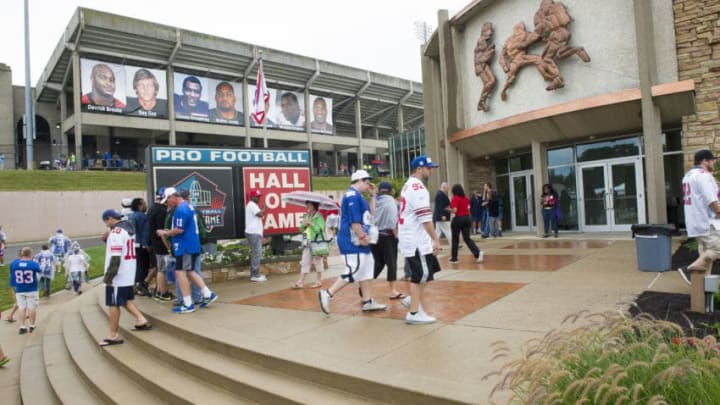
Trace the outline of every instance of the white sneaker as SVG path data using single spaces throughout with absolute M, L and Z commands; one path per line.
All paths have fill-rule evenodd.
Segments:
M 253 276 L 249 279 L 253 282 L 263 282 L 267 281 L 267 279 L 265 275 L 261 274 L 258 276 Z
M 476 259 L 476 263 L 482 263 L 484 259 L 484 252 L 480 250 L 478 258 Z
M 365 303 L 362 307 L 362 311 L 375 311 L 386 310 L 388 305 L 384 304 L 376 303 L 375 301 L 371 299 L 370 301 Z
M 411 305 L 411 296 L 407 295 L 409 296 L 407 296 L 401 300 L 401 303 L 404 307 L 409 309 Z
M 424 324 L 430 324 L 436 322 L 436 318 L 431 316 L 427 314 L 422 311 L 419 311 L 414 315 L 408 312 L 406 316 L 406 323 L 411 325 Z
M 321 309 L 324 313 L 329 315 L 330 311 L 329 306 L 332 299 L 332 298 L 329 293 L 325 290 L 321 290 L 318 292 L 318 296 L 320 304 Z

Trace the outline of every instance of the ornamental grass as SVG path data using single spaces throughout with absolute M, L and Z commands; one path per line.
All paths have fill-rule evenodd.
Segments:
M 521 347 L 521 358 L 506 363 L 498 370 L 483 377 L 499 376 L 499 380 L 490 395 L 490 401 L 502 391 L 510 391 L 508 403 L 541 404 L 720 404 L 720 346 L 713 335 L 702 339 L 684 337 L 682 329 L 676 324 L 655 319 L 643 313 L 633 318 L 619 311 L 595 314 L 578 314 L 568 317 L 563 323 L 566 327 L 553 330 L 541 338 L 529 340 Z M 494 361 L 506 359 L 509 348 L 502 342 L 496 342 Z M 570 322 L 583 325 L 571 330 Z

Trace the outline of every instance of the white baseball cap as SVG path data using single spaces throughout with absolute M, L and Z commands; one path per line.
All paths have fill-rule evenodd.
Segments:
M 373 178 L 371 177 L 367 171 L 363 170 L 357 170 L 352 174 L 351 179 L 351 183 L 353 183 L 358 180 L 369 179 Z

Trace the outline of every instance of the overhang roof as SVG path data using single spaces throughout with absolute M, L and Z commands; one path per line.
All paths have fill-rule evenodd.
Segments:
M 159 69 L 172 65 L 176 71 L 227 80 L 239 81 L 246 77 L 254 85 L 256 72 L 255 56 L 259 50 L 263 51 L 264 72 L 269 87 L 287 90 L 303 91 L 307 86 L 311 93 L 333 98 L 333 118 L 338 132 L 355 134 L 355 104 L 360 100 L 363 130 L 378 130 L 382 137 L 398 131 L 398 110 L 402 107 L 405 130 L 423 125 L 423 96 L 422 83 L 346 66 L 335 63 L 241 42 L 85 8 L 78 8 L 72 17 L 62 37 L 59 41 L 36 86 L 36 99 L 40 102 L 56 102 L 62 89 L 72 91 L 72 51 L 77 50 L 82 57 L 96 58 L 116 63 Z
M 512 150 L 528 148 L 531 140 L 551 144 L 570 142 L 599 136 L 625 133 L 642 130 L 641 95 L 640 89 L 636 88 L 608 94 L 586 98 L 523 113 L 498 120 L 451 134 L 448 138 L 449 142 L 462 151 L 472 157 L 490 156 Z M 651 93 L 654 103 L 659 109 L 663 125 L 672 125 L 680 123 L 683 116 L 695 114 L 694 92 L 695 88 L 693 80 L 680 81 L 652 86 Z

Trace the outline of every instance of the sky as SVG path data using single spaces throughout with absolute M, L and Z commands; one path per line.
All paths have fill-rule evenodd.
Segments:
M 416 31 L 415 22 L 426 23 L 433 31 L 437 24 L 437 10 L 448 9 L 451 17 L 473 0 L 284 0 L 202 0 L 198 1 L 142 0 L 28 0 L 30 13 L 31 85 L 35 85 L 76 8 L 80 6 L 222 37 L 311 57 L 421 82 L 420 49 L 421 41 Z M 24 85 L 25 78 L 24 49 L 24 0 L 3 0 L 3 22 L 0 26 L 0 38 L 4 38 L 0 62 L 12 67 L 13 85 Z

